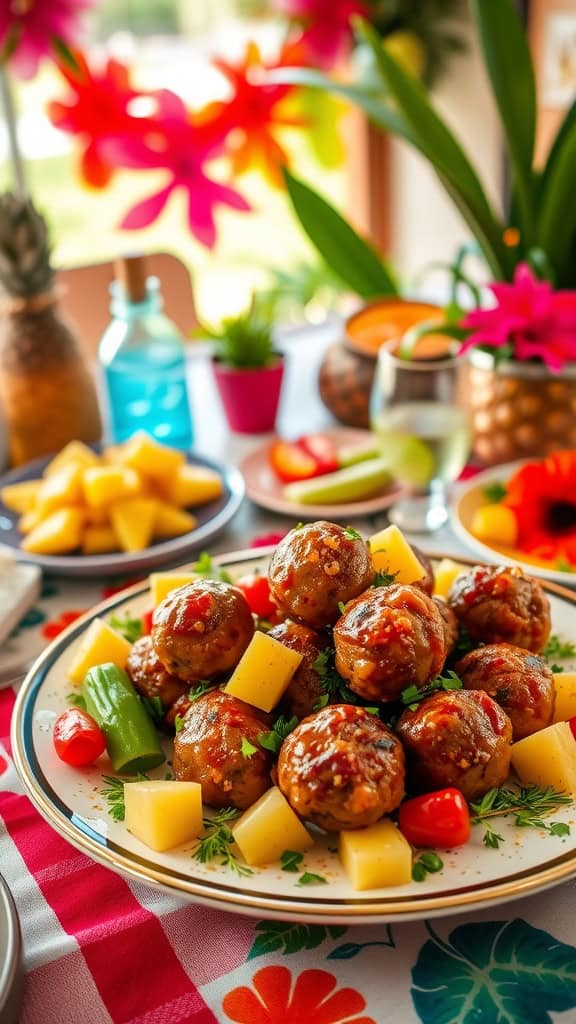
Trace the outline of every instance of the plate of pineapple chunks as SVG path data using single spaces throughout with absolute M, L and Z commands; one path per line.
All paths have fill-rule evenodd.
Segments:
M 546 710 L 535 731 L 519 740 L 503 709 L 481 688 L 473 692 L 455 678 L 454 666 L 463 657 L 465 629 L 456 637 L 444 634 L 437 600 L 457 608 L 454 592 L 491 567 L 439 556 L 426 568 L 395 526 L 365 538 L 352 529 L 320 521 L 295 528 L 276 548 L 218 556 L 200 576 L 198 565 L 154 572 L 143 582 L 99 605 L 59 636 L 37 661 L 20 689 L 12 720 L 13 759 L 26 793 L 55 830 L 88 856 L 111 869 L 185 899 L 261 918 L 340 924 L 426 919 L 504 902 L 553 885 L 576 874 L 576 742 L 571 729 L 576 713 L 575 595 L 555 585 L 530 581 L 552 618 L 541 623 L 542 657 L 524 649 L 528 668 L 545 676 Z M 385 622 L 397 679 L 411 650 L 392 638 L 394 616 L 403 636 L 410 627 L 407 616 L 436 622 L 435 640 L 421 649 L 424 662 L 437 642 L 444 664 L 430 683 L 407 685 L 392 703 L 363 699 L 353 690 L 355 675 L 340 676 L 334 664 L 340 636 L 352 634 L 372 653 L 379 647 L 362 633 L 379 627 L 367 613 L 355 619 L 356 606 L 361 602 L 384 602 L 390 613 Z M 318 609 L 337 596 L 320 586 L 314 600 L 310 575 L 333 563 L 335 543 L 350 572 L 363 574 L 359 596 L 340 599 L 323 627 L 312 629 L 285 618 L 287 608 L 265 608 L 266 584 L 271 595 L 286 565 L 294 576 L 288 600 L 297 600 L 300 577 L 307 609 Z M 428 775 L 420 790 L 415 784 L 402 722 L 438 706 L 442 709 L 433 720 L 448 754 L 430 758 L 430 769 L 456 772 L 451 788 L 443 789 Z M 59 748 L 57 721 L 77 711 L 85 706 L 101 743 L 82 765 Z M 301 543 L 302 529 L 319 541 L 315 548 Z M 321 558 L 297 564 L 316 550 Z M 466 795 L 465 779 L 477 788 Z
M 217 535 L 229 522 L 243 499 L 245 488 L 241 474 L 233 468 L 221 466 L 205 458 L 161 444 L 142 431 L 120 445 L 89 446 L 74 440 L 53 457 L 40 459 L 9 472 L 0 479 L 0 543 L 17 550 L 18 560 L 32 562 L 58 575 L 89 577 L 146 571 L 159 564 L 175 563 Z

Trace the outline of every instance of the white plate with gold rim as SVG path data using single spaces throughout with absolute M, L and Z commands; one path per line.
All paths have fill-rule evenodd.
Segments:
M 323 876 L 327 883 L 299 887 L 297 875 L 282 871 L 279 864 L 257 869 L 245 878 L 213 862 L 202 864 L 191 855 L 192 843 L 162 854 L 152 852 L 109 816 L 103 790 L 102 774 L 112 773 L 106 759 L 92 768 L 80 770 L 65 766 L 54 754 L 51 729 L 55 718 L 67 705 L 66 696 L 71 690 L 65 671 L 93 617 L 128 612 L 138 616 L 150 607 L 149 590 L 141 583 L 102 603 L 62 633 L 35 664 L 22 685 L 12 719 L 12 742 L 16 767 L 29 798 L 57 832 L 94 860 L 122 874 L 196 902 L 256 917 L 341 924 L 429 918 L 508 901 L 552 886 L 576 874 L 576 805 L 561 809 L 553 817 L 570 825 L 570 835 L 561 838 L 535 829 L 516 829 L 504 819 L 498 819 L 498 829 L 505 838 L 499 850 L 487 849 L 482 843 L 482 828 L 474 827 L 472 840 L 459 850 L 441 853 L 445 868 L 422 882 L 358 893 L 352 889 L 334 852 L 335 835 L 319 837 L 313 849 L 305 854 L 302 870 Z M 574 608 L 576 595 L 552 584 L 546 586 L 551 600 L 554 632 L 576 641 Z M 232 576 L 265 567 L 272 549 L 265 549 L 255 557 L 254 552 L 240 552 L 213 560 L 226 566 Z M 165 767 L 151 774 L 163 779 Z

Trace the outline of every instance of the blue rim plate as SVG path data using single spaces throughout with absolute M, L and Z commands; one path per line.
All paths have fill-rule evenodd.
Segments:
M 509 819 L 498 820 L 498 829 L 505 839 L 498 850 L 487 849 L 482 842 L 482 829 L 476 829 L 468 845 L 443 854 L 445 869 L 428 877 L 425 883 L 411 882 L 402 886 L 357 892 L 351 888 L 332 849 L 333 836 L 317 836 L 314 847 L 306 853 L 305 870 L 322 876 L 327 884 L 298 888 L 296 875 L 284 873 L 277 863 L 257 868 L 247 877 L 237 875 L 228 867 L 213 863 L 203 864 L 192 856 L 194 843 L 156 854 L 131 835 L 122 822 L 112 820 L 107 810 L 102 775 L 110 772 L 108 762 L 78 771 L 60 762 L 53 751 L 52 728 L 56 716 L 67 706 L 67 668 L 93 618 L 123 611 L 139 617 L 152 603 L 147 585 L 140 583 L 99 605 L 61 634 L 40 657 L 23 682 L 13 714 L 11 734 L 14 762 L 26 793 L 41 814 L 60 835 L 97 862 L 129 878 L 169 892 L 173 896 L 255 917 L 340 924 L 354 924 L 432 918 L 503 903 L 565 881 L 576 873 L 576 837 L 573 805 L 557 810 L 555 818 L 572 824 L 572 832 L 564 837 L 545 834 L 535 829 L 517 829 Z M 574 594 L 553 584 L 545 584 L 551 600 L 554 629 L 567 638 L 574 635 Z M 272 548 L 215 557 L 215 563 L 226 566 L 232 577 L 259 569 L 265 571 Z M 155 770 L 154 777 L 164 778 L 166 765 Z
M 156 543 L 142 551 L 129 553 L 117 552 L 95 555 L 74 554 L 57 556 L 29 554 L 20 548 L 21 536 L 17 528 L 18 514 L 8 509 L 0 501 L 0 543 L 14 550 L 19 560 L 39 565 L 48 573 L 70 577 L 96 578 L 112 575 L 146 572 L 158 566 L 166 566 L 180 562 L 220 533 L 236 513 L 244 497 L 245 485 L 241 472 L 232 467 L 228 467 L 190 452 L 187 456 L 188 464 L 217 471 L 222 478 L 224 487 L 223 496 L 193 511 L 198 523 L 195 529 L 179 537 Z M 50 458 L 41 458 L 11 471 L 0 478 L 0 489 L 7 485 L 40 477 Z

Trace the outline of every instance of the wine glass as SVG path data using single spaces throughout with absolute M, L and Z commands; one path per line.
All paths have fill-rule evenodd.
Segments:
M 409 358 L 399 358 L 397 338 L 379 348 L 370 404 L 371 426 L 391 473 L 409 489 L 407 497 L 399 500 L 388 512 L 389 520 L 404 530 L 418 532 L 433 532 L 448 521 L 447 487 L 458 477 L 466 462 L 471 448 L 471 431 L 466 410 L 462 400 L 462 363 L 449 339 L 435 334 L 419 340 Z

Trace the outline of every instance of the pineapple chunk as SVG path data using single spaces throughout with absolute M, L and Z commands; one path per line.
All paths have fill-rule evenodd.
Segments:
M 153 850 L 160 852 L 167 850 L 198 837 L 203 829 L 201 785 L 195 782 L 164 780 L 132 782 L 124 787 L 125 823 L 128 830 L 138 839 Z
M 154 607 L 157 607 L 171 591 L 194 582 L 199 578 L 197 574 L 193 573 L 169 572 L 161 572 L 157 573 L 151 573 L 149 578 L 150 586 Z
M 118 550 L 119 547 L 118 538 L 114 530 L 111 526 L 103 525 L 105 526 L 85 526 L 82 538 L 82 550 L 85 555 L 94 555 Z
M 463 572 L 467 571 L 468 567 L 449 558 L 443 558 L 434 568 L 434 595 L 440 597 L 447 598 L 452 585 L 455 579 Z
M 247 863 L 252 867 L 277 861 L 285 849 L 303 852 L 311 847 L 314 841 L 279 789 L 273 786 L 263 794 L 241 817 L 232 828 L 233 837 Z
M 26 514 L 33 508 L 36 497 L 43 481 L 39 479 L 22 481 L 14 484 L 9 484 L 0 489 L 0 499 L 6 507 L 12 511 L 22 514 Z
M 126 552 L 141 551 L 148 547 L 152 539 L 157 510 L 157 503 L 154 499 L 146 498 L 131 498 L 116 503 L 110 506 L 110 517 L 112 526 L 120 543 L 121 549 Z
M 410 584 L 422 578 L 425 574 L 425 570 L 416 557 L 410 545 L 396 525 L 391 525 L 369 538 L 369 545 L 375 570 L 393 574 L 397 583 Z
M 81 543 L 84 514 L 81 508 L 60 508 L 34 526 L 21 542 L 22 549 L 30 553 L 46 555 L 56 555 L 68 553 L 77 549 Z
M 555 705 L 553 723 L 567 721 L 576 715 L 576 672 L 554 673 Z
M 85 633 L 67 672 L 67 676 L 72 682 L 81 684 L 88 670 L 97 665 L 112 662 L 124 670 L 132 645 L 121 634 L 117 632 L 102 619 L 96 618 L 91 623 Z
M 490 504 L 477 509 L 474 514 L 470 526 L 470 531 L 479 540 L 512 547 L 516 545 L 518 538 L 518 525 L 516 516 L 513 510 L 502 504 Z
M 44 476 L 48 476 L 55 472 L 59 471 L 63 466 L 72 463 L 79 465 L 85 468 L 98 465 L 101 462 L 99 456 L 91 449 L 82 442 L 78 441 L 71 441 L 50 461 L 44 471 Z
M 279 701 L 287 687 L 294 673 L 302 661 L 302 654 L 290 649 L 275 639 L 261 632 L 256 631 L 223 691 L 267 712 L 271 711 Z
M 576 741 L 567 722 L 559 722 L 522 739 L 512 745 L 512 765 L 522 783 L 533 784 L 543 787 L 552 786 L 557 790 L 567 792 L 576 797 Z
M 197 519 L 189 513 L 164 502 L 157 502 L 157 512 L 154 529 L 154 539 L 165 539 L 183 535 L 189 532 L 195 528 L 197 524 Z
M 178 470 L 185 462 L 186 455 L 183 451 L 163 445 L 144 432 L 138 432 L 125 444 L 120 454 L 120 459 L 123 464 L 153 478 L 169 476 Z
M 168 478 L 162 482 L 163 493 L 168 501 L 180 507 L 203 505 L 216 499 L 223 493 L 223 483 L 221 477 L 216 471 L 206 468 L 186 464 L 181 466 Z
M 85 508 L 85 521 L 88 526 L 110 526 L 110 517 L 108 508 L 101 508 L 97 509 L 91 508 Z
M 36 508 L 32 508 L 19 518 L 18 523 L 18 528 L 21 533 L 24 534 L 28 533 L 42 522 L 45 517 Z
M 410 845 L 391 820 L 385 819 L 363 830 L 341 831 L 339 838 L 339 857 L 353 888 L 358 891 L 389 886 L 395 886 L 410 883 L 412 876 L 412 850 Z
M 90 467 L 84 471 L 83 482 L 85 501 L 89 507 L 99 509 L 126 498 L 135 496 L 140 492 L 141 484 L 139 475 L 132 469 L 128 467 L 103 465 L 103 466 Z
M 83 500 L 83 489 L 82 485 L 83 469 L 80 465 L 71 462 L 63 465 L 44 479 L 36 497 L 35 509 L 44 516 L 61 507 L 81 505 Z

